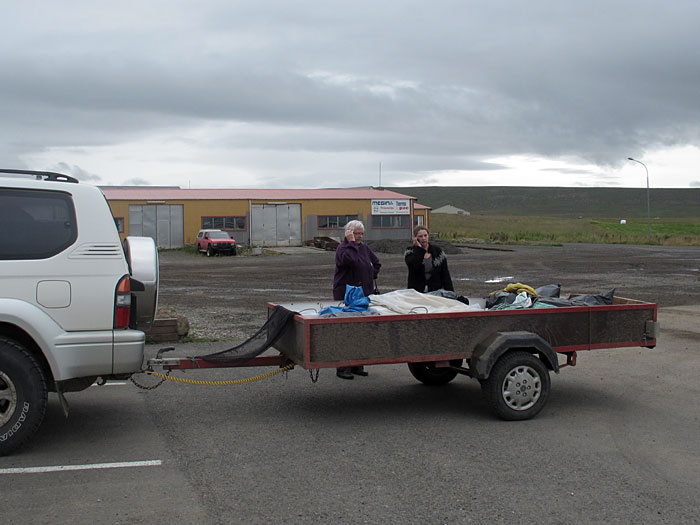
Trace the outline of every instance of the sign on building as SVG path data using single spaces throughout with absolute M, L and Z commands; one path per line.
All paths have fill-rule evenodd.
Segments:
M 410 215 L 410 201 L 408 200 L 372 200 L 371 203 L 373 215 Z

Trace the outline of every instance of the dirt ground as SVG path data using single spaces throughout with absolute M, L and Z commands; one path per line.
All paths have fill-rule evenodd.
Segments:
M 617 296 L 653 302 L 662 307 L 700 304 L 700 247 L 681 247 L 570 244 L 560 247 L 536 247 L 520 246 L 492 248 L 484 246 L 462 247 L 447 256 L 456 293 L 470 297 L 484 297 L 493 291 L 501 289 L 509 282 L 520 282 L 534 287 L 554 283 L 562 284 L 562 296 L 571 293 L 600 293 L 615 288 Z M 253 334 L 265 321 L 267 302 L 330 300 L 334 267 L 334 253 L 310 248 L 296 248 L 289 251 L 255 256 L 207 257 L 181 251 L 165 251 L 160 254 L 161 282 L 159 301 L 159 316 L 184 315 L 190 323 L 190 336 L 199 339 L 242 340 Z M 378 253 L 382 266 L 377 285 L 382 292 L 405 288 L 407 273 L 402 253 Z

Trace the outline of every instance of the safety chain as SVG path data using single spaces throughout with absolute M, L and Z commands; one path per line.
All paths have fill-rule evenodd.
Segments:
M 241 384 L 263 379 L 291 370 L 294 366 L 294 364 L 290 364 L 278 369 L 261 375 L 249 378 L 237 380 L 217 381 L 192 380 L 179 377 L 170 376 L 170 369 L 167 374 L 163 374 L 150 370 L 144 370 L 143 373 L 161 378 L 161 381 L 155 386 L 159 386 L 163 381 L 168 380 L 183 383 L 201 385 L 220 386 L 236 384 Z
M 316 368 L 318 369 L 313 370 L 309 370 L 309 372 L 312 383 L 316 383 L 318 381 L 319 373 L 320 369 Z M 314 372 L 315 370 L 315 375 L 314 377 Z
M 147 386 L 140 384 L 134 379 L 133 375 L 129 378 L 132 383 L 139 388 L 143 390 L 153 390 L 160 386 L 167 378 L 167 376 L 172 372 L 169 369 L 166 375 L 162 376 L 159 382 L 151 386 Z M 148 374 L 153 370 L 144 370 L 140 372 Z

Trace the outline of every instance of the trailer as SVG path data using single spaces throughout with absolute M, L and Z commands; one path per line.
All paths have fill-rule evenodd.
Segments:
M 429 386 L 445 385 L 460 375 L 477 379 L 490 408 L 499 417 L 506 420 L 523 420 L 532 418 L 545 407 L 550 391 L 550 372 L 559 373 L 561 368 L 576 365 L 578 351 L 632 347 L 654 348 L 659 331 L 656 304 L 614 296 L 613 304 L 535 309 L 489 310 L 485 309 L 459 312 L 323 317 L 317 313 L 331 302 L 268 303 L 268 314 L 280 308 L 294 313 L 283 332 L 274 340 L 275 355 L 262 355 L 232 366 L 298 366 L 311 371 L 327 368 L 405 363 L 415 379 Z M 220 363 L 194 358 L 159 358 L 148 363 L 170 370 L 221 367 Z M 468 298 L 471 304 L 484 299 Z

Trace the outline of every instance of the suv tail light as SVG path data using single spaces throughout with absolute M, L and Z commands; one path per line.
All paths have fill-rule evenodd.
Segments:
M 115 303 L 114 326 L 115 329 L 125 329 L 129 327 L 131 308 L 131 294 L 130 279 L 129 275 L 122 277 L 117 285 L 115 293 Z

